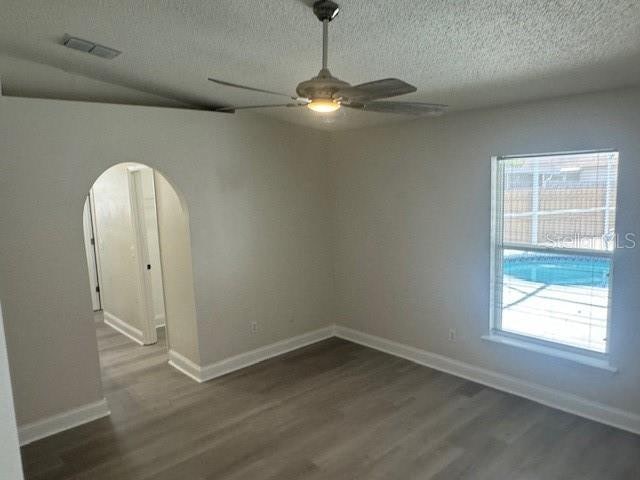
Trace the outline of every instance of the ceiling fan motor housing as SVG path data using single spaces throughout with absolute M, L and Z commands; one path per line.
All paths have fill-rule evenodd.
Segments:
M 317 99 L 333 99 L 335 93 L 340 90 L 350 87 L 350 84 L 334 77 L 331 74 L 328 69 L 322 69 L 317 76 L 309 80 L 301 82 L 296 89 L 297 94 L 301 97 L 308 98 L 312 100 Z

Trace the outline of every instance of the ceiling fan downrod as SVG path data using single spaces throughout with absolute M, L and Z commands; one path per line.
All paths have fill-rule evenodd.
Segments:
M 322 56 L 322 70 L 326 70 L 328 63 L 328 27 L 330 22 L 338 15 L 340 8 L 338 4 L 329 0 L 319 0 L 314 3 L 313 8 L 314 13 L 319 20 L 323 23 L 323 33 Z

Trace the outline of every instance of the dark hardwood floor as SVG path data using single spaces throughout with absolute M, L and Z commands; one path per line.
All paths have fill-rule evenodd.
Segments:
M 332 480 L 422 479 L 552 480 L 557 479 L 640 480 L 640 437 L 543 406 L 338 339 L 328 340 L 203 384 L 197 384 L 168 365 L 164 344 L 142 348 L 100 323 L 98 333 L 105 393 L 113 415 L 28 445 L 22 449 L 27 479 L 146 479 L 169 480 L 325 479 Z

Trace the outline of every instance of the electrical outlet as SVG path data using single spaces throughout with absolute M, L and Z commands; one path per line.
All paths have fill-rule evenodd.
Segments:
M 253 334 L 257 333 L 258 329 L 258 323 L 256 322 L 251 322 L 250 326 L 250 330 L 252 334 Z
M 457 335 L 457 331 L 454 329 L 450 329 L 449 332 L 449 341 L 454 342 L 456 341 Z

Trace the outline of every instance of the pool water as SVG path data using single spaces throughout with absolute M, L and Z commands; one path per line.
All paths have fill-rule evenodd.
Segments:
M 524 253 L 504 256 L 503 271 L 504 275 L 528 281 L 553 285 L 580 286 L 608 287 L 611 268 L 611 261 L 608 259 L 583 256 L 576 256 L 549 254 L 539 254 Z

